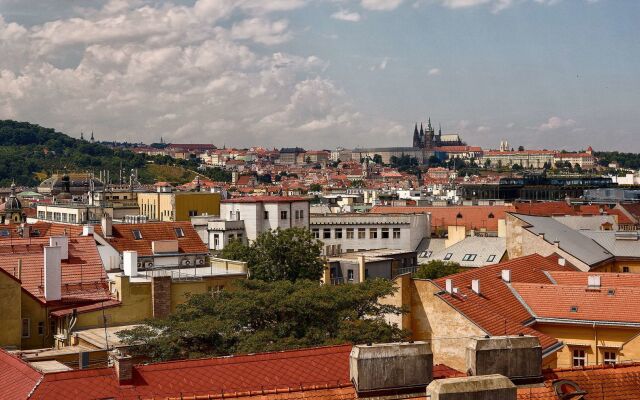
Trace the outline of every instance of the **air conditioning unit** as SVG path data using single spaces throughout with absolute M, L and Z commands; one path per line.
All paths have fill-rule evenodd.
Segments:
M 142 268 L 143 264 L 142 262 L 137 262 L 137 266 L 138 268 Z
M 203 259 L 198 259 L 196 262 L 197 265 L 203 265 L 205 264 L 205 260 Z
M 191 265 L 191 261 L 187 259 L 182 261 L 182 265 L 187 266 Z
M 147 262 L 146 261 L 145 266 L 147 268 L 152 268 L 154 266 L 153 262 L 149 262 L 151 261 Z

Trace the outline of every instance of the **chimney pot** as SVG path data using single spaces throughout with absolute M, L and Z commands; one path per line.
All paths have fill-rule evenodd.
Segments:
M 453 283 L 451 279 L 446 279 L 445 284 L 445 288 L 446 292 L 451 293 L 453 292 Z
M 501 271 L 501 277 L 504 282 L 509 283 L 511 282 L 511 271 L 507 269 Z
M 123 251 L 123 266 L 124 274 L 130 277 L 134 277 L 138 275 L 137 265 L 138 261 L 138 256 L 137 251 Z
M 480 282 L 478 279 L 474 279 L 473 281 L 472 279 L 472 291 L 477 294 L 480 295 Z
M 91 225 L 84 225 L 83 228 L 82 236 L 92 236 L 94 233 L 94 227 Z
M 559 258 L 558 260 L 558 264 L 561 266 L 565 266 L 566 264 L 566 259 L 564 258 Z
M 61 260 L 68 260 L 69 256 L 69 237 L 65 236 L 56 236 L 54 237 L 50 237 L 50 246 L 53 247 L 59 246 L 61 249 Z

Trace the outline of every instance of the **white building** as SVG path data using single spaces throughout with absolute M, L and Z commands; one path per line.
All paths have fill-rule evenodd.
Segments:
M 423 239 L 430 237 L 430 223 L 428 214 L 353 214 L 319 215 L 313 214 L 310 223 L 312 233 L 326 245 L 324 252 L 328 255 L 339 254 L 343 252 L 350 252 L 384 248 L 411 251 L 416 250 Z
M 224 200 L 221 202 L 221 219 L 228 221 L 244 221 L 245 238 L 249 240 L 255 240 L 259 234 L 279 228 L 283 229 L 295 227 L 309 228 L 310 203 L 310 199 L 303 197 L 271 196 L 250 196 L 246 197 Z

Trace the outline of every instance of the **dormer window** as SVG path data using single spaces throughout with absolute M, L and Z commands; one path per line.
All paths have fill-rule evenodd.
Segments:
M 177 238 L 183 238 L 185 236 L 184 232 L 182 228 L 179 227 L 174 229 Z
M 132 233 L 135 240 L 141 240 L 143 238 L 140 230 L 132 230 Z
M 578 312 L 578 306 L 571 306 L 570 311 L 570 312 L 574 313 Z
M 444 260 L 450 260 L 452 258 L 453 254 L 451 253 L 447 253 L 444 258 Z

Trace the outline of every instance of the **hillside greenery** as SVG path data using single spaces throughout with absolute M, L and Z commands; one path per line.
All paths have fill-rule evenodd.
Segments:
M 170 157 L 148 156 L 121 149 L 113 149 L 102 144 L 76 139 L 55 130 L 26 122 L 19 122 L 11 120 L 0 120 L 0 187 L 9 186 L 13 180 L 20 186 L 36 186 L 44 179 L 58 172 L 88 172 L 109 171 L 112 178 L 119 176 L 121 167 L 127 177 L 131 169 L 138 169 L 140 183 L 153 183 L 157 181 L 167 181 L 177 185 L 193 180 L 199 163 L 195 160 L 177 160 Z M 201 175 L 217 181 L 230 181 L 231 177 L 229 173 L 218 168 L 214 168 L 196 172 Z
M 636 153 L 627 153 L 615 151 L 611 152 L 595 152 L 594 155 L 598 158 L 600 166 L 607 166 L 613 162 L 617 162 L 620 168 L 634 169 L 636 170 L 640 169 L 640 154 Z

